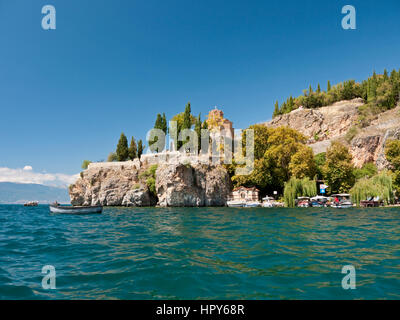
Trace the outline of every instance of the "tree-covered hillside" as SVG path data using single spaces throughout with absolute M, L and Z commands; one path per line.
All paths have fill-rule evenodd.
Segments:
M 305 108 L 317 108 L 329 105 L 342 100 L 348 100 L 356 98 L 363 98 L 367 106 L 361 112 L 366 116 L 371 113 L 375 114 L 381 112 L 394 108 L 399 101 L 400 91 L 400 71 L 393 70 L 389 75 L 386 69 L 382 75 L 378 75 L 374 72 L 372 76 L 360 83 L 351 80 L 345 81 L 333 86 L 328 80 L 326 92 L 322 90 L 319 83 L 315 91 L 310 84 L 309 90 L 304 90 L 302 95 L 296 98 L 290 97 L 283 103 L 279 106 L 278 101 L 276 102 L 273 117 L 290 112 L 302 106 Z

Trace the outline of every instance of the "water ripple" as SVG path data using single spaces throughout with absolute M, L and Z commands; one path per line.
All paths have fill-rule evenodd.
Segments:
M 196 208 L 168 209 L 146 208 L 106 208 L 102 215 L 74 216 L 50 215 L 47 206 L 25 208 L 21 206 L 0 205 L 0 299 L 400 299 L 400 209 L 394 208 L 335 210 L 329 209 L 260 209 Z M 357 272 L 357 290 L 344 291 L 341 287 L 341 267 L 347 264 L 355 265 Z M 41 288 L 42 275 L 41 270 L 44 265 L 54 265 L 57 273 L 57 289 L 48 291 Z

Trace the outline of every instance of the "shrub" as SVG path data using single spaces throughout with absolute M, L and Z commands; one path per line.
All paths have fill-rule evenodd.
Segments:
M 92 163 L 92 162 L 88 160 L 84 160 L 82 164 L 81 168 L 85 170 L 87 169 L 90 163 Z

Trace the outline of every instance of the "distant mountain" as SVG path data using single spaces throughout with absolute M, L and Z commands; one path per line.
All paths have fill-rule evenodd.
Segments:
M 0 204 L 15 204 L 24 203 L 30 201 L 39 201 L 39 203 L 50 203 L 56 201 L 60 203 L 69 203 L 70 201 L 67 189 L 46 186 L 37 184 L 25 184 L 4 182 L 0 182 Z

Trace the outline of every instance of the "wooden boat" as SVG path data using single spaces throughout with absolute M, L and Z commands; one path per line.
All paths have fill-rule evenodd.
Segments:
M 50 208 L 50 212 L 54 213 L 67 214 L 74 214 L 78 215 L 85 214 L 98 214 L 102 213 L 103 206 L 61 206 L 58 204 L 51 204 L 49 208 Z

